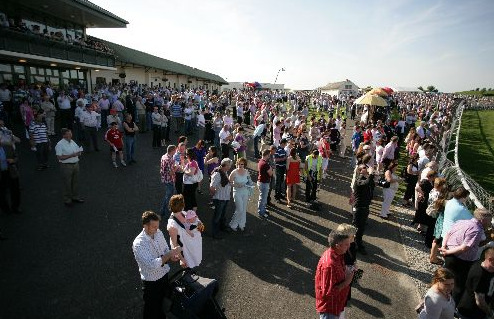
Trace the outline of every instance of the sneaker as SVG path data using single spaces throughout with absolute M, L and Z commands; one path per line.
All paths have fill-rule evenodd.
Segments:
M 265 218 L 266 219 L 270 216 L 266 213 L 264 214 L 259 214 L 260 219 L 261 218 Z
M 122 160 L 121 162 L 122 166 L 126 167 L 127 166 L 125 162 L 125 161 Z
M 113 164 L 114 168 L 118 168 L 118 166 L 116 162 L 113 162 Z

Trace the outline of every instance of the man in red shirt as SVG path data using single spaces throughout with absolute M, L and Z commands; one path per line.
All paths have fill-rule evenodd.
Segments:
M 126 166 L 123 156 L 123 151 L 122 153 L 123 146 L 123 142 L 122 138 L 123 136 L 122 132 L 118 130 L 118 124 L 112 121 L 111 126 L 108 130 L 105 135 L 105 141 L 108 142 L 112 156 L 113 165 L 115 168 L 119 168 L 116 162 L 116 155 L 118 152 L 122 166 Z
M 329 242 L 329 248 L 323 254 L 320 259 L 316 270 L 315 283 L 316 309 L 320 316 L 320 319 L 338 319 L 340 315 L 344 310 L 350 288 L 350 284 L 353 278 L 356 267 L 346 267 L 344 259 L 344 255 L 349 248 L 351 243 L 351 239 L 349 235 L 343 235 L 334 231 L 330 233 L 328 240 Z
M 266 209 L 267 204 L 270 185 L 270 182 L 273 174 L 273 170 L 269 164 L 269 158 L 271 154 L 271 150 L 263 150 L 262 157 L 258 163 L 258 179 L 257 184 L 259 189 L 258 212 L 259 216 L 263 218 L 267 218 L 268 216 Z

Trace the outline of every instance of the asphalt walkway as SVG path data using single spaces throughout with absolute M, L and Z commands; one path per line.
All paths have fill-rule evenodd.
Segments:
M 81 194 L 87 202 L 67 209 L 62 202 L 61 175 L 53 153 L 50 158 L 51 168 L 41 172 L 35 171 L 35 155 L 28 150 L 26 143 L 20 146 L 20 156 L 23 215 L 0 215 L 0 226 L 9 239 L 0 243 L 0 318 L 140 318 L 142 303 L 139 274 L 131 249 L 132 240 L 141 231 L 140 216 L 145 209 L 159 211 L 163 194 L 159 176 L 159 160 L 165 149 L 155 150 L 151 148 L 151 133 L 139 135 L 137 147 L 137 164 L 124 168 L 113 169 L 106 146 L 100 153 L 84 154 L 81 163 Z M 326 248 L 328 231 L 343 222 L 350 222 L 351 216 L 348 200 L 351 171 L 348 161 L 336 157 L 330 161 L 330 176 L 317 194 L 324 207 L 318 212 L 307 210 L 301 191 L 294 208 L 288 210 L 285 205 L 276 205 L 267 221 L 259 219 L 256 213 L 257 190 L 248 208 L 246 233 L 229 233 L 223 241 L 213 241 L 209 234 L 211 214 L 206 195 L 198 195 L 200 206 L 198 214 L 207 225 L 203 243 L 204 257 L 200 272 L 204 276 L 218 279 L 220 283 L 219 302 L 225 307 L 228 318 L 295 318 L 299 319 L 316 318 L 314 294 L 314 273 L 319 257 Z M 379 203 L 372 206 L 368 227 L 364 239 L 367 243 L 368 256 L 359 256 L 358 264 L 365 272 L 360 284 L 352 289 L 352 297 L 347 319 L 384 318 L 415 318 L 414 308 L 418 301 L 417 288 L 410 277 L 398 226 L 392 218 L 387 222 L 378 218 Z M 256 162 L 250 157 L 249 168 L 255 180 Z M 232 202 L 228 218 L 234 213 Z M 166 230 L 166 222 L 162 222 L 161 229 Z

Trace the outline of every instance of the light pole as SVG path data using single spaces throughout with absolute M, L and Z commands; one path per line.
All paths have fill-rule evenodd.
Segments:
M 276 84 L 278 76 L 281 71 L 285 71 L 285 68 L 282 68 L 278 70 L 274 83 L 275 84 Z

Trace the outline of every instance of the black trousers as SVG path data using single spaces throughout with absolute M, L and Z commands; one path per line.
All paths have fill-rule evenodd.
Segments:
M 307 203 L 308 202 L 317 200 L 316 199 L 316 193 L 318 185 L 318 181 L 317 178 L 312 178 L 310 181 L 308 176 L 306 179 L 306 187 L 305 194 Z
M 164 298 L 169 295 L 170 289 L 168 278 L 168 273 L 160 279 L 156 281 L 142 281 L 143 298 L 144 302 L 143 317 L 145 319 L 163 319 L 167 317 L 163 311 L 162 305 Z
M 193 207 L 197 207 L 196 195 L 196 191 L 198 186 L 198 183 L 195 183 L 191 184 L 184 184 L 183 187 L 183 193 L 185 205 L 184 209 L 185 211 L 193 209 Z
M 84 129 L 85 136 L 86 140 L 85 139 L 86 145 L 86 151 L 89 151 L 89 147 L 91 143 L 95 151 L 99 151 L 99 149 L 97 139 L 98 141 L 97 132 L 97 128 L 95 127 L 91 127 L 85 126 Z
M 176 194 L 182 194 L 183 192 L 183 177 L 184 173 L 180 172 L 176 172 L 175 175 L 175 184 Z
M 222 142 L 221 147 L 222 159 L 227 158 L 229 158 L 229 153 L 230 151 L 229 144 L 223 144 Z
M 444 267 L 452 271 L 455 276 L 455 283 L 454 288 L 452 294 L 454 300 L 456 304 L 458 304 L 465 289 L 466 280 L 470 269 L 474 262 L 472 261 L 466 261 L 459 258 L 453 255 L 448 255 L 443 259 L 445 260 Z
M 153 132 L 152 147 L 160 147 L 161 145 L 161 126 L 159 125 L 153 124 L 152 128 Z
M 352 225 L 357 228 L 357 231 L 355 235 L 355 242 L 357 246 L 357 247 L 361 247 L 363 242 L 362 238 L 365 231 L 365 228 L 366 224 L 369 214 L 369 208 L 368 206 L 366 207 L 355 207 L 355 212 L 353 216 Z
M 61 109 L 59 115 L 60 113 L 60 127 L 63 128 L 68 128 L 72 130 L 73 128 L 73 114 L 72 109 Z
M 11 178 L 10 172 L 7 170 L 5 171 L 1 171 L 0 182 L 0 210 L 4 213 L 8 213 L 14 211 L 18 209 L 20 204 L 20 195 L 19 178 Z M 10 208 L 9 206 L 7 198 L 8 191 L 10 194 Z
M 276 169 L 276 179 L 275 194 L 275 198 L 278 199 L 283 197 L 283 193 L 285 193 L 283 185 L 284 185 L 285 179 L 286 167 L 282 166 L 282 167 L 277 166 Z

